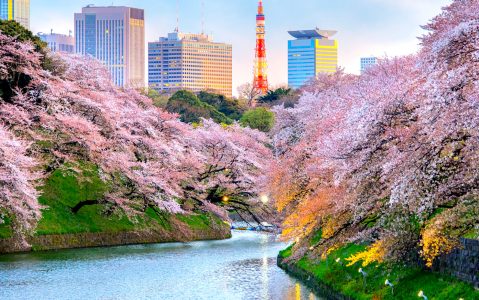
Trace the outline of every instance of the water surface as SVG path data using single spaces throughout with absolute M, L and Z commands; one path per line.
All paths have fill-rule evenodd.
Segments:
M 0 299 L 160 299 L 164 300 L 201 299 L 230 299 L 293 300 L 318 299 L 306 288 L 276 266 L 276 255 L 286 245 L 277 241 L 273 235 L 250 232 L 233 232 L 233 236 L 230 240 L 129 246 L 67 250 L 0 256 Z

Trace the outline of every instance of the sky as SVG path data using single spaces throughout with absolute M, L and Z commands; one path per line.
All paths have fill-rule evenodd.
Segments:
M 287 31 L 316 28 L 338 30 L 338 34 L 334 37 L 339 43 L 339 65 L 348 72 L 358 74 L 360 69 L 360 57 L 368 56 L 391 57 L 415 53 L 419 48 L 418 38 L 426 32 L 419 26 L 427 24 L 429 20 L 439 13 L 442 7 L 449 4 L 452 0 L 264 0 L 267 33 L 266 37 L 270 86 L 277 86 L 287 84 L 287 41 L 290 37 Z M 145 10 L 146 26 L 146 41 L 153 41 L 173 31 L 176 26 L 177 12 L 177 1 L 179 1 L 179 27 L 182 32 L 197 33 L 201 32 L 204 18 L 204 31 L 212 36 L 215 41 L 233 44 L 233 80 L 234 94 L 238 85 L 252 81 L 255 40 L 255 19 L 257 0 L 31 0 L 31 28 L 33 32 L 54 32 L 68 34 L 69 30 L 73 30 L 73 14 L 81 11 L 82 7 L 92 3 L 97 6 L 114 5 L 141 8 Z

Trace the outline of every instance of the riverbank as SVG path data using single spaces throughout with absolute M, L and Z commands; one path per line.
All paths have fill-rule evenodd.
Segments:
M 54 250 L 76 248 L 81 248 L 141 244 L 196 241 L 203 240 L 218 240 L 230 238 L 231 234 L 229 225 L 214 217 L 209 215 L 192 215 L 190 216 L 170 216 L 168 220 L 168 226 L 162 226 L 158 223 L 151 221 L 148 224 L 136 225 L 136 229 L 124 231 L 85 232 L 58 234 L 37 234 L 27 238 L 28 245 L 18 243 L 14 237 L 8 238 L 0 239 L 0 254 L 20 252 Z
M 290 274 L 299 279 L 319 295 L 336 300 L 356 299 L 360 300 L 385 299 L 415 299 L 421 290 L 430 299 L 479 299 L 479 291 L 469 284 L 447 276 L 404 265 L 396 265 L 388 266 L 384 264 L 376 264 L 361 268 L 365 275 L 359 272 L 362 265 L 356 264 L 349 267 L 344 259 L 362 250 L 364 246 L 354 245 L 349 245 L 332 252 L 325 260 L 315 260 L 305 257 L 293 262 L 288 260 L 292 253 L 290 248 L 281 251 L 278 257 L 278 266 Z M 385 284 L 386 280 L 392 284 L 393 288 Z
M 45 180 L 45 184 L 41 188 L 41 195 L 38 200 L 43 207 L 41 217 L 34 229 L 26 239 L 27 243 L 19 243 L 16 237 L 12 217 L 4 214 L 0 210 L 0 254 L 5 253 L 50 250 L 135 244 L 190 241 L 199 240 L 224 239 L 231 237 L 230 226 L 214 215 L 200 210 L 193 210 L 184 215 L 180 214 L 170 214 L 152 205 L 144 209 L 138 209 L 133 216 L 127 216 L 125 212 L 114 208 L 107 202 L 101 201 L 110 187 L 110 183 L 102 179 L 98 166 L 87 162 L 80 162 L 76 164 L 67 164 L 56 170 Z

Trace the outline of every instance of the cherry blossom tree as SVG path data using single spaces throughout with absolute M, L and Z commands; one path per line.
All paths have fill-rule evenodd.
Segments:
M 478 224 L 477 214 L 467 214 L 466 210 L 475 211 L 479 207 L 477 185 L 479 179 L 478 164 L 478 122 L 479 2 L 470 0 L 456 0 L 425 27 L 430 33 L 422 38 L 422 48 L 418 55 L 384 60 L 361 76 L 346 75 L 341 71 L 329 76 L 320 76 L 303 88 L 303 96 L 298 105 L 291 109 L 276 107 L 277 121 L 274 139 L 276 162 L 271 169 L 269 188 L 277 202 L 278 209 L 286 214 L 285 233 L 288 238 L 301 237 L 295 248 L 299 256 L 309 248 L 309 240 L 318 230 L 322 231 L 322 240 L 312 248 L 315 253 L 324 254 L 330 249 L 351 241 L 371 242 L 370 252 L 356 257 L 375 257 L 377 261 L 407 257 L 420 244 L 423 249 L 421 253 L 430 266 L 436 256 L 449 251 L 457 244 L 457 239 Z
M 4 126 L 0 126 L 0 221 L 7 217 L 13 220 L 16 231 L 20 233 L 31 230 L 33 226 L 40 216 L 40 206 L 37 201 L 38 193 L 36 189 L 36 183 L 40 176 L 35 170 L 37 162 L 26 155 L 29 144 L 15 138 Z
M 157 211 L 171 214 L 188 213 L 191 208 L 186 209 L 185 201 L 193 199 L 196 203 L 195 207 L 227 219 L 227 209 L 237 209 L 254 214 L 259 194 L 259 186 L 270 155 L 270 150 L 266 147 L 267 139 L 264 134 L 235 125 L 224 127 L 204 119 L 202 126 L 196 127 L 180 122 L 177 115 L 168 113 L 154 106 L 151 99 L 132 89 L 119 88 L 114 86 L 106 69 L 101 63 L 91 58 L 74 55 L 48 53 L 48 69 L 42 68 L 42 55 L 36 52 L 31 44 L 18 42 L 0 33 L 0 90 L 3 94 L 0 103 L 0 122 L 5 124 L 5 140 L 13 139 L 12 132 L 18 133 L 27 141 L 34 143 L 22 163 L 23 182 L 25 186 L 35 175 L 27 170 L 26 158 L 39 159 L 39 168 L 45 176 L 65 164 L 75 165 L 78 161 L 88 161 L 98 166 L 102 177 L 111 188 L 102 199 L 87 199 L 72 208 L 73 214 L 86 205 L 105 204 L 133 216 L 152 206 Z M 25 216 L 17 218 L 25 226 L 39 217 L 39 206 L 35 204 L 36 195 L 25 189 L 30 197 L 19 195 L 23 200 L 14 202 L 12 189 L 3 206 L 15 214 L 20 213 Z M 47 149 L 37 146 L 41 140 L 53 145 Z M 0 151 L 11 152 L 6 141 Z M 21 207 L 20 203 L 29 203 Z

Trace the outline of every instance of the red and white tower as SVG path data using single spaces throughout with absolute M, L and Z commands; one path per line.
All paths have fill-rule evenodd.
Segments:
M 255 55 L 254 78 L 254 87 L 259 90 L 264 94 L 266 94 L 268 90 L 267 65 L 266 55 L 265 34 L 265 18 L 263 4 L 262 0 L 259 0 L 258 7 L 258 12 L 256 16 L 256 46 Z

